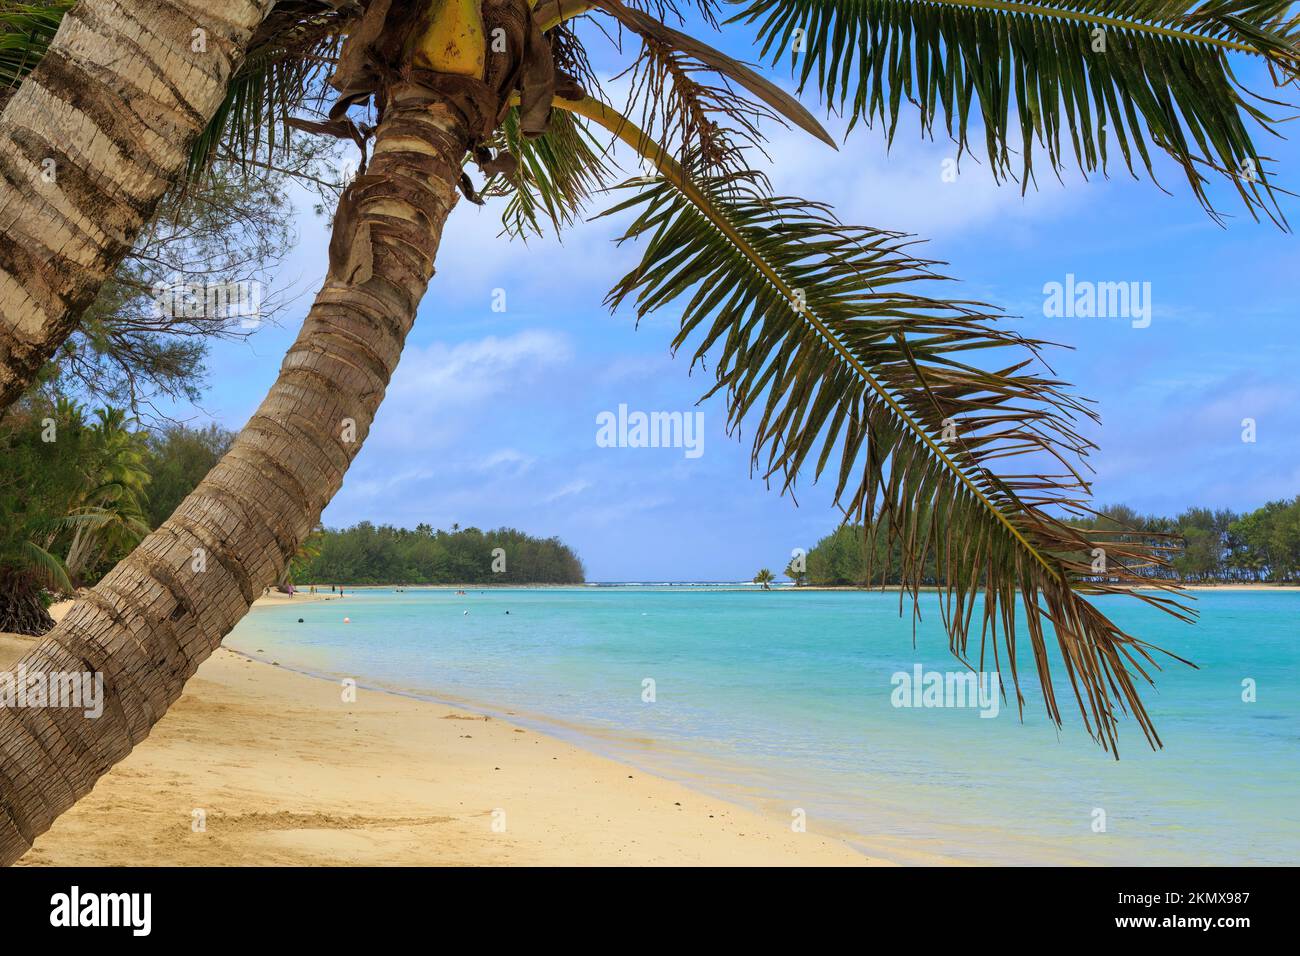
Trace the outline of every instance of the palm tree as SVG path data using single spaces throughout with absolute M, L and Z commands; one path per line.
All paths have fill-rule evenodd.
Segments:
M 322 546 L 325 536 L 325 530 L 323 526 L 318 524 L 308 537 L 299 545 L 293 558 L 285 568 L 277 582 L 277 589 L 287 592 L 289 585 L 293 585 L 306 569 L 311 566 L 312 562 L 320 556 Z
M 319 26 L 306 5 L 258 59 L 266 71 L 207 138 L 248 136 L 248 123 L 286 115 L 297 128 L 342 136 L 368 148 L 368 162 L 338 203 L 327 277 L 270 392 L 226 455 L 172 516 L 96 586 L 24 661 L 29 670 L 92 666 L 105 672 L 112 699 L 98 722 L 71 712 L 0 712 L 0 863 L 14 860 L 144 736 L 264 587 L 274 584 L 338 487 L 366 435 L 427 286 L 447 215 L 459 196 L 507 195 L 506 224 L 512 233 L 568 224 L 613 174 L 593 137 L 602 127 L 645 157 L 650 174 L 624 182 L 625 239 L 645 239 L 643 262 L 615 284 L 609 303 L 634 302 L 639 316 L 672 302 L 683 318 L 673 348 L 692 343 L 696 359 L 710 358 L 733 423 L 754 418 L 754 464 L 788 491 L 800 472 L 832 470 L 847 519 L 886 532 L 902 551 L 902 581 L 916 602 L 924 569 L 936 567 L 952 650 L 964 659 L 973 621 L 982 649 L 1004 650 L 1020 706 L 1014 603 L 1023 600 L 1031 655 L 1051 719 L 1062 721 L 1047 658 L 1050 625 L 1088 732 L 1114 752 L 1121 707 L 1131 712 L 1152 747 L 1161 745 L 1136 689 L 1156 651 L 1112 623 L 1087 597 L 1125 592 L 1160 548 L 1070 526 L 1065 518 L 1090 510 L 1080 459 L 1092 448 L 1073 427 L 1091 408 L 1031 364 L 1042 344 L 1011 333 L 980 305 L 931 296 L 939 276 L 897 233 L 840 223 L 826 206 L 772 194 L 744 158 L 765 124 L 781 117 L 830 143 L 818 122 L 778 86 L 669 25 L 671 2 L 476 0 L 372 0 L 346 30 L 330 83 L 338 98 L 317 120 L 300 113 L 310 91 L 276 81 L 309 43 L 337 35 L 338 20 Z M 1251 211 L 1276 214 L 1271 186 L 1243 122 L 1272 122 L 1235 91 L 1227 54 L 1262 57 L 1282 83 L 1296 78 L 1296 35 L 1278 5 L 1119 3 L 1002 4 L 996 0 L 927 4 L 896 0 L 752 0 L 740 17 L 759 21 L 766 52 L 781 53 L 800 30 L 800 80 L 860 120 L 883 115 L 892 130 L 905 92 L 930 128 L 937 112 L 964 146 L 971 106 L 979 106 L 998 171 L 1019 144 L 1027 181 L 1036 138 L 1057 167 L 1063 127 L 1085 171 L 1104 168 L 1108 135 L 1145 164 L 1149 141 L 1177 159 L 1206 207 L 1203 169 L 1224 171 Z M 583 45 L 602 36 L 582 16 L 619 24 L 641 41 L 633 72 L 633 123 L 602 98 Z M 1020 474 L 1000 460 L 1024 454 L 1053 457 L 1066 477 Z M 1139 600 L 1186 618 L 1189 613 L 1166 593 L 1132 592 Z M 1094 29 L 1110 40 L 1105 57 L 1090 52 Z M 1107 550 L 1107 575 L 1094 572 L 1094 549 Z M 716 25 L 714 0 L 698 0 L 705 22 Z M 351 112 L 373 102 L 376 122 Z M 206 572 L 194 571 L 193 555 L 207 554 Z
M 775 576 L 771 570 L 767 568 L 763 568 L 753 577 L 753 583 L 760 585 L 762 590 L 770 590 L 772 582 L 775 580 Z
M 0 631 L 39 635 L 54 625 L 47 611 L 45 592 L 68 593 L 73 588 L 65 563 L 55 554 L 54 543 L 88 519 L 68 516 L 78 505 L 86 485 L 84 446 L 86 431 L 82 408 L 72 401 L 60 400 L 54 406 L 40 409 L 40 417 L 30 412 L 12 416 L 0 438 L 0 458 L 5 466 L 0 478 Z M 58 442 L 41 440 L 58 435 Z
M 65 562 L 68 576 L 75 580 L 107 555 L 125 554 L 148 533 L 145 489 L 151 479 L 145 464 L 147 452 L 144 434 L 131 430 L 124 410 L 107 408 L 96 412 L 98 420 L 90 429 L 91 447 L 86 489 L 70 514 L 78 519 Z
M 230 79 L 274 0 L 171 0 L 164 8 L 137 0 L 40 0 L 0 5 L 0 217 L 6 240 L 0 247 L 0 413 L 18 398 L 69 333 L 128 251 L 159 200 L 187 166 L 192 146 L 221 106 L 228 105 Z
M 787 565 L 783 572 L 797 587 L 803 586 L 807 580 L 807 572 L 799 559 L 792 559 Z

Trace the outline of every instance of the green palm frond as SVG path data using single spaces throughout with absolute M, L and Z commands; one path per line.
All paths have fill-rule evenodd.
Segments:
M 94 530 L 98 530 L 110 524 L 116 520 L 116 516 L 110 512 L 96 507 L 86 507 L 60 518 L 58 523 L 60 528 L 72 530 L 83 528 Z
M 41 4 L 5 4 L 0 10 L 0 103 L 4 102 L 6 92 L 17 88 L 25 77 L 44 55 L 64 15 L 74 4 L 74 0 L 57 0 Z
M 93 506 L 86 506 L 60 520 L 61 526 L 71 530 L 82 528 L 93 531 L 109 528 L 119 529 L 128 536 L 136 540 L 142 539 L 151 529 L 140 512 Z
M 610 210 L 636 214 L 623 238 L 645 241 L 644 259 L 611 290 L 611 306 L 634 302 L 639 317 L 672 304 L 682 315 L 674 349 L 696 340 L 694 361 L 713 361 L 717 391 L 726 397 L 730 428 L 754 421 L 753 460 L 756 470 L 789 491 L 807 466 L 816 480 L 829 469 L 836 479 L 836 499 L 848 519 L 867 525 L 883 524 L 905 557 L 902 577 L 916 613 L 927 561 L 937 568 L 941 611 L 954 654 L 969 663 L 973 625 L 978 628 L 978 667 L 1008 668 L 1022 709 L 1017 653 L 1016 596 L 1024 602 L 1032 655 L 1050 719 L 1062 722 L 1046 649 L 1050 624 L 1087 729 L 1107 750 L 1116 750 L 1118 713 L 1132 712 L 1152 747 L 1161 744 L 1137 691 L 1137 679 L 1149 681 L 1156 649 L 1119 629 L 1086 598 L 1124 591 L 1187 620 L 1187 610 L 1164 595 L 1132 592 L 1135 568 L 1160 559 L 1159 543 L 1092 538 L 1053 515 L 1086 512 L 1087 484 L 1073 465 L 1092 448 L 1073 428 L 1089 406 L 1070 395 L 1064 384 L 1029 371 L 1041 343 L 1003 329 L 974 303 L 952 301 L 915 291 L 943 281 L 899 234 L 842 224 L 822 205 L 794 198 L 769 197 L 754 187 L 753 176 L 696 177 L 604 103 L 559 104 L 602 122 L 656 163 L 662 175 Z M 1064 474 L 1007 474 L 1005 460 L 1024 456 L 1058 465 Z M 1100 576 L 1091 563 L 1103 548 L 1107 569 Z
M 71 593 L 74 589 L 63 563 L 60 559 L 32 541 L 25 541 L 20 544 L 17 556 L 22 565 L 44 584 L 55 590 L 65 593 Z
M 290 120 L 306 106 L 320 99 L 324 75 L 332 70 L 346 24 L 357 15 L 359 5 L 351 1 L 328 5 L 317 0 L 292 0 L 278 4 L 256 32 L 244 62 L 232 77 L 225 98 L 193 146 L 186 174 L 189 180 L 209 169 L 223 143 L 231 147 L 222 153 L 235 162 L 255 159 L 262 150 L 273 151 L 279 143 L 287 140 Z
M 512 237 L 543 233 L 543 219 L 548 220 L 557 233 L 572 223 L 594 191 L 605 186 L 609 172 L 605 151 L 584 123 L 569 113 L 554 112 L 547 132 L 538 137 L 526 138 L 520 133 L 517 109 L 511 108 L 503 124 L 500 145 L 517 158 L 519 166 L 514 176 L 499 176 L 487 189 L 510 196 L 502 214 L 505 232 Z
M 1019 176 L 1025 189 L 1032 179 L 1035 146 L 1045 148 L 1052 168 L 1059 171 L 1069 150 L 1083 173 L 1106 172 L 1112 139 L 1131 173 L 1138 164 L 1155 180 L 1148 141 L 1177 161 L 1201 204 L 1218 218 L 1207 195 L 1205 170 L 1218 170 L 1232 183 L 1253 216 L 1261 211 L 1285 225 L 1251 128 L 1274 132 L 1278 119 L 1265 111 L 1284 104 L 1250 94 L 1235 79 L 1229 55 L 1263 57 L 1278 84 L 1293 83 L 1300 63 L 1300 32 L 1285 0 L 1055 0 L 1051 2 L 1009 2 L 1005 0 L 746 0 L 745 10 L 731 19 L 758 24 L 762 56 L 776 62 L 788 51 L 801 90 L 811 84 L 829 105 L 847 114 L 851 123 L 879 119 L 892 141 L 904 98 L 918 106 L 923 133 L 932 136 L 937 117 L 964 152 L 973 114 L 983 123 L 987 155 L 996 176 L 1015 176 L 1012 151 L 1021 149 Z

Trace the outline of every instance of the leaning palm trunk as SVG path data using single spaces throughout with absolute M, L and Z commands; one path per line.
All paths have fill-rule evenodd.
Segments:
M 104 675 L 106 706 L 97 720 L 70 708 L 0 709 L 0 864 L 11 864 L 110 768 L 143 739 L 181 693 L 186 681 L 248 610 L 255 596 L 276 581 L 336 491 L 371 424 L 429 281 L 443 225 L 456 200 L 462 158 L 483 118 L 468 92 L 438 94 L 408 83 L 391 89 L 368 171 L 346 191 L 336 217 L 330 272 L 267 397 L 224 458 L 167 521 L 101 581 L 18 665 L 30 673 L 93 672 Z
M 225 99 L 228 82 L 254 31 L 272 7 L 274 0 L 84 0 L 65 15 L 48 51 L 0 113 L 0 258 L 0 413 L 17 398 L 66 337 L 130 247 L 159 200 L 184 167 L 192 144 Z
M 75 581 L 79 580 L 84 570 L 96 560 L 99 552 L 97 533 L 85 525 L 81 525 L 75 531 L 65 564 L 69 578 Z

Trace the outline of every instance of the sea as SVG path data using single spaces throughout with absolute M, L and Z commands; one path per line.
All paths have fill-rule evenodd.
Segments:
M 621 585 L 532 588 L 349 588 L 346 600 L 257 608 L 225 640 L 236 651 L 315 675 L 442 702 L 513 721 L 767 814 L 774 824 L 834 834 L 870 855 L 905 863 L 1172 865 L 1297 864 L 1300 849 L 1300 592 L 1206 590 L 1189 595 L 1199 620 L 1185 624 L 1126 595 L 1100 599 L 1102 609 L 1127 631 L 1196 665 L 1160 656 L 1143 696 L 1164 747 L 1153 750 L 1132 718 L 1120 722 L 1119 760 L 1087 735 L 1058 655 L 1052 672 L 1065 723 L 1059 728 L 1046 716 L 1024 629 L 1020 630 L 1022 712 L 1004 664 L 1005 700 L 991 674 L 975 676 L 950 653 L 936 594 L 922 594 L 919 623 L 896 593 L 723 585 Z

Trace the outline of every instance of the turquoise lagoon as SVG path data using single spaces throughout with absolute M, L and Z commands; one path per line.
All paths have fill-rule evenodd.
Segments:
M 1129 631 L 1195 662 L 1197 670 L 1169 659 L 1144 697 L 1166 747 L 1153 753 L 1131 719 L 1121 724 L 1121 759 L 1115 762 L 1085 735 L 1076 708 L 1059 732 L 1046 718 L 1029 661 L 1020 663 L 1026 702 L 1023 723 L 1009 702 L 991 719 L 974 707 L 894 707 L 895 673 L 961 670 L 949 654 L 934 595 L 924 595 L 914 644 L 910 613 L 900 617 L 897 594 L 704 587 L 590 586 L 573 588 L 358 590 L 342 601 L 256 609 L 225 641 L 233 649 L 321 675 L 356 678 L 361 686 L 410 693 L 501 716 L 773 815 L 780 827 L 800 808 L 812 828 L 832 831 L 872 854 L 910 863 L 946 859 L 1001 863 L 1184 864 L 1296 864 L 1300 855 L 1300 592 L 1218 591 L 1196 593 L 1199 623 L 1186 625 L 1128 598 L 1106 599 L 1104 607 Z M 1057 689 L 1063 708 L 1075 705 L 1065 684 Z M 1255 688 L 1255 701 L 1242 700 L 1245 681 Z

